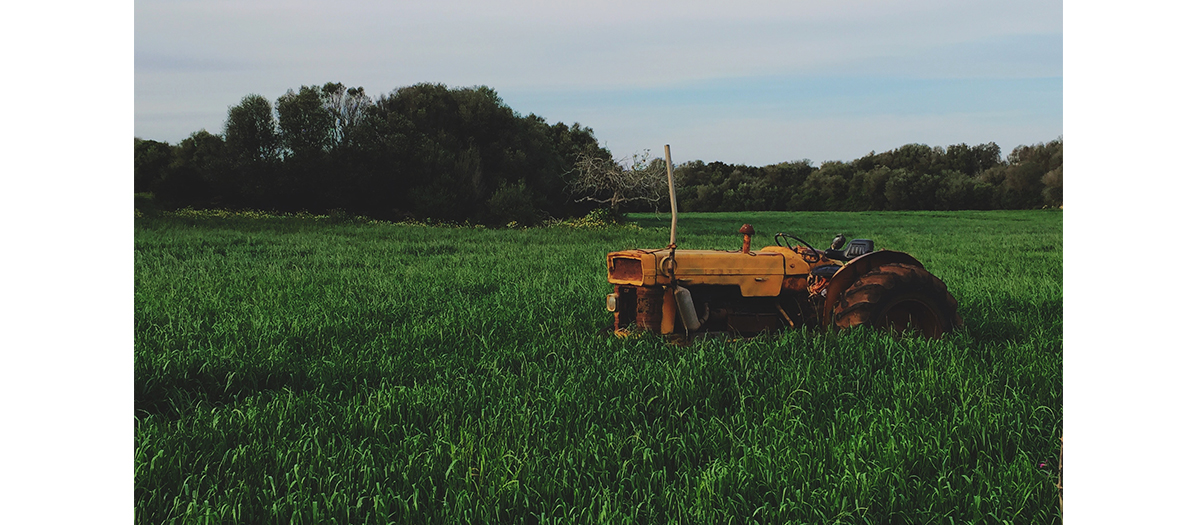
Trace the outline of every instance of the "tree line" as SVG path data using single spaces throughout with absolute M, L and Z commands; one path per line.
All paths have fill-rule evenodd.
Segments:
M 663 160 L 633 155 L 629 161 L 617 160 L 599 144 L 589 126 L 547 123 L 541 116 L 515 113 L 489 86 L 452 88 L 439 84 L 420 84 L 399 88 L 374 100 L 361 88 L 329 83 L 289 91 L 273 102 L 253 93 L 229 109 L 221 134 L 200 130 L 176 144 L 135 138 L 135 192 L 152 194 L 156 204 L 166 208 L 244 208 L 291 212 L 325 213 L 334 210 L 386 220 L 407 219 L 533 224 L 544 220 L 583 214 L 603 202 L 617 213 L 659 206 Z M 995 143 L 969 147 L 962 143 L 945 148 L 913 144 L 848 162 L 826 162 L 817 168 L 806 160 L 759 167 L 694 161 L 674 166 L 681 209 L 690 211 L 954 209 L 1028 208 L 1061 205 L 1061 139 L 1049 143 L 1018 147 L 1003 160 Z
M 321 213 L 335 210 L 382 219 L 410 218 L 503 223 L 514 220 L 523 223 L 589 211 L 590 205 L 576 203 L 565 190 L 562 175 L 570 171 L 578 155 L 611 156 L 599 146 L 591 128 L 560 123 L 550 125 L 537 115 L 521 116 L 508 107 L 491 87 L 451 88 L 436 84 L 421 84 L 401 88 L 374 100 L 361 89 L 330 83 L 288 91 L 273 103 L 259 95 L 248 95 L 229 110 L 222 134 L 199 131 L 175 145 L 137 138 L 135 142 L 135 192 L 152 192 L 155 200 L 164 207 L 211 207 Z
M 1017 147 L 1004 159 L 995 142 L 973 146 L 960 144 L 943 148 L 911 143 L 883 153 L 872 152 L 851 162 L 830 161 L 815 167 L 805 160 L 758 167 L 694 161 L 676 167 L 677 195 L 681 209 L 689 211 L 832 210 L 860 211 L 877 210 L 949 210 L 1024 209 L 1062 206 L 1062 140 Z

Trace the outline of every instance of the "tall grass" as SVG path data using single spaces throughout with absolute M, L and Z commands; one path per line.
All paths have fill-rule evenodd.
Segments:
M 1056 461 L 1062 420 L 1062 214 L 1043 212 L 682 214 L 677 243 L 684 248 L 738 248 L 740 224 L 752 222 L 765 242 L 779 230 L 825 245 L 836 232 L 914 254 L 955 293 L 967 328 L 937 342 L 860 331 L 839 334 L 796 331 L 745 340 L 709 339 L 684 348 L 650 336 L 622 340 L 603 336 L 606 251 L 667 244 L 667 215 L 635 217 L 642 228 L 498 230 L 358 223 L 304 217 L 164 216 L 137 219 L 135 237 L 136 516 L 140 523 L 641 522 L 727 523 L 1050 522 L 1061 519 L 1054 486 L 1040 463 Z

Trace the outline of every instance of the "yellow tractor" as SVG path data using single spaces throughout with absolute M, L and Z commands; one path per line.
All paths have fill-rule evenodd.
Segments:
M 873 240 L 859 239 L 848 241 L 840 234 L 823 252 L 791 234 L 775 233 L 775 244 L 755 251 L 749 248 L 754 229 L 750 224 L 742 225 L 743 247 L 734 251 L 678 249 L 675 244 L 677 213 L 670 149 L 665 146 L 672 214 L 670 245 L 661 249 L 637 249 L 612 252 L 607 255 L 608 280 L 615 288 L 607 297 L 607 309 L 614 314 L 613 330 L 620 336 L 635 330 L 669 335 L 729 332 L 747 335 L 802 326 L 848 328 L 864 325 L 900 333 L 911 330 L 935 339 L 964 324 L 957 312 L 957 303 L 944 284 L 912 256 L 898 251 L 875 250 Z

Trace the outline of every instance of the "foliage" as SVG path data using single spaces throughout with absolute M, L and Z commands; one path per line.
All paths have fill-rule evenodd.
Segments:
M 158 206 L 155 202 L 154 196 L 151 192 L 134 193 L 134 209 L 136 217 L 153 216 L 157 215 L 161 213 Z
M 492 224 L 514 224 L 524 226 L 531 226 L 540 223 L 540 217 L 534 205 L 534 197 L 522 181 L 512 185 L 502 182 L 500 187 L 491 197 L 488 202 L 489 214 Z
M 172 147 L 164 142 L 135 138 L 134 147 L 134 192 L 139 193 L 150 192 L 159 185 L 172 161 L 174 153 Z
M 202 207 L 212 207 L 224 204 L 225 191 L 231 181 L 224 140 L 219 136 L 201 129 L 182 141 L 173 150 L 170 163 L 153 188 L 157 198 L 162 204 L 174 206 L 187 205 Z
M 598 208 L 579 218 L 574 218 L 559 222 L 556 225 L 573 228 L 594 229 L 614 227 L 619 227 L 636 229 L 640 228 L 636 222 L 629 222 L 621 215 L 614 212 L 608 208 Z
M 616 215 L 652 209 L 666 200 L 664 161 L 644 153 L 618 160 L 594 138 L 593 130 L 580 124 L 548 124 L 540 115 L 519 115 L 489 86 L 456 88 L 427 83 L 405 86 L 373 99 L 361 88 L 331 82 L 288 91 L 273 102 L 253 93 L 228 110 L 222 135 L 200 130 L 176 145 L 135 138 L 135 192 L 153 192 L 163 207 L 214 207 L 321 213 L 334 209 L 386 220 L 535 224 L 552 217 L 577 217 L 606 204 Z M 674 167 L 679 205 L 685 211 L 1030 209 L 1063 205 L 1062 139 L 1043 144 L 1017 147 L 1004 159 L 997 144 L 937 146 L 910 144 L 848 162 L 828 161 L 816 167 L 807 159 L 759 167 L 693 160 Z M 529 203 L 517 210 L 510 203 Z
M 280 136 L 276 128 L 276 122 L 272 105 L 266 98 L 256 94 L 251 94 L 243 98 L 239 105 L 230 108 L 225 125 L 224 134 L 228 152 L 233 160 L 242 165 L 256 165 L 276 162 L 279 158 Z
M 1060 522 L 1055 489 L 1037 465 L 1056 461 L 1062 426 L 1062 214 L 1055 211 L 931 212 L 681 214 L 683 247 L 735 249 L 742 221 L 769 232 L 786 226 L 805 239 L 827 239 L 837 230 L 911 253 L 949 284 L 968 326 L 940 341 L 890 337 L 862 331 L 840 334 L 789 332 L 747 340 L 708 340 L 683 348 L 654 337 L 604 338 L 604 253 L 615 248 L 663 246 L 668 218 L 633 213 L 643 229 L 485 229 L 344 223 L 313 217 L 192 213 L 137 219 L 135 227 L 134 365 L 135 369 L 134 502 L 137 523 L 451 523 L 643 522 L 648 523 L 795 523 Z
M 341 83 L 325 83 L 321 89 L 322 103 L 332 122 L 330 129 L 330 142 L 333 148 L 347 148 L 359 145 L 361 139 L 358 135 L 360 128 L 365 125 L 364 121 L 373 102 L 371 98 L 366 95 L 363 87 L 348 88 Z
M 332 143 L 334 127 L 334 119 L 327 106 L 324 93 L 316 86 L 302 86 L 298 92 L 291 90 L 278 98 L 275 108 L 278 118 L 278 125 L 280 129 L 282 142 L 286 155 L 301 161 L 318 158 L 326 152 Z
M 693 211 L 820 210 L 942 210 L 1027 209 L 1061 205 L 1061 143 L 1059 139 L 1050 143 L 1016 147 L 1006 161 L 1000 158 L 999 147 L 993 143 L 970 146 L 959 144 L 944 148 L 912 143 L 884 153 L 873 153 L 849 162 L 827 161 L 817 168 L 805 160 L 759 168 L 717 162 L 706 164 L 696 161 L 677 166 L 676 173 L 682 208 Z
M 1058 166 L 1041 177 L 1044 188 L 1042 192 L 1046 206 L 1053 207 L 1061 207 L 1063 203 L 1063 170 L 1062 166 Z

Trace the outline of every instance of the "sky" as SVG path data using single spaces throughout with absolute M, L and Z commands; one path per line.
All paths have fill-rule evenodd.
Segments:
M 592 127 L 599 142 L 621 158 L 671 144 L 674 161 L 699 160 L 760 165 L 799 160 L 850 160 L 912 143 L 940 146 L 996 142 L 1003 151 L 1063 137 L 1063 5 L 1058 1 L 949 2 L 928 0 L 772 1 L 497 1 L 439 0 L 428 2 L 361 0 L 226 1 L 216 0 L 137 0 L 134 5 L 134 130 L 137 137 L 175 143 L 201 129 L 220 134 L 229 108 L 251 93 L 273 100 L 290 89 L 333 82 L 362 87 L 373 97 L 424 81 L 455 87 L 489 85 L 517 113 Z

